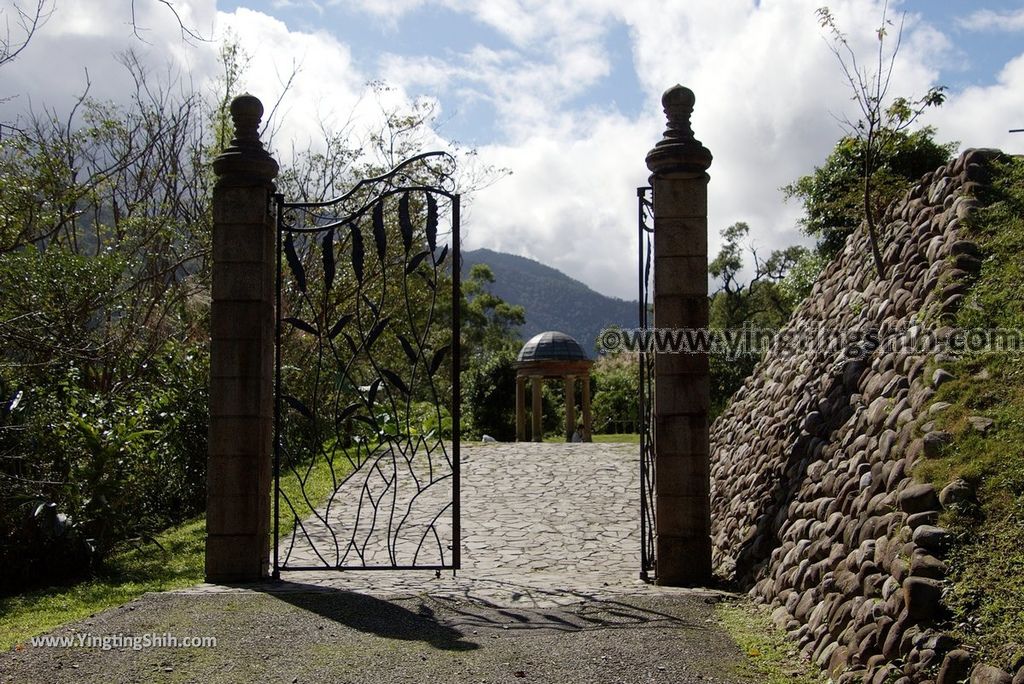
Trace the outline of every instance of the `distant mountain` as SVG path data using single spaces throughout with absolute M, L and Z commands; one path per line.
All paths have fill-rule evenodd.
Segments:
M 551 330 L 564 332 L 577 340 L 590 357 L 594 358 L 596 339 L 601 330 L 611 325 L 631 328 L 637 325 L 637 302 L 608 297 L 555 269 L 528 258 L 484 249 L 463 252 L 462 257 L 464 278 L 475 264 L 484 263 L 490 266 L 495 276 L 491 291 L 508 303 L 522 305 L 526 312 L 526 323 L 520 329 L 524 341 L 538 333 Z

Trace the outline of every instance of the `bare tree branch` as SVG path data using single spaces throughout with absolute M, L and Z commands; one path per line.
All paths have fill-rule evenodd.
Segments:
M 913 124 L 926 107 L 941 104 L 944 98 L 942 87 L 932 88 L 924 97 L 912 102 L 904 98 L 897 98 L 888 103 L 888 95 L 897 58 L 901 45 L 906 13 L 901 16 L 891 48 L 887 50 L 888 27 L 896 25 L 888 18 L 888 0 L 883 5 L 880 26 L 876 29 L 877 47 L 875 61 L 870 71 L 859 67 L 856 55 L 828 7 L 821 7 L 816 12 L 820 25 L 831 35 L 831 40 L 825 39 L 838 62 L 844 78 L 860 111 L 861 118 L 855 123 L 845 116 L 838 120 L 849 136 L 862 142 L 862 202 L 872 255 L 879 278 L 884 276 L 884 265 L 877 232 L 873 180 L 891 137 Z
M 12 61 L 26 48 L 38 29 L 42 27 L 51 15 L 53 10 L 49 0 L 36 0 L 34 6 L 29 9 L 24 9 L 16 2 L 12 4 L 10 9 L 14 15 L 14 26 L 11 25 L 11 17 L 4 11 L 0 10 L 0 16 L 4 25 L 3 32 L 0 36 L 0 66 Z
M 208 42 L 212 42 L 212 37 L 206 37 L 199 33 L 197 29 L 193 27 L 187 26 L 174 4 L 171 0 L 154 0 L 168 8 L 178 25 L 181 37 L 187 43 L 192 44 L 191 41 Z M 137 20 L 136 5 L 137 0 L 130 0 L 130 10 L 133 35 L 141 41 L 148 44 L 148 41 L 143 37 L 142 33 L 150 29 L 140 26 Z

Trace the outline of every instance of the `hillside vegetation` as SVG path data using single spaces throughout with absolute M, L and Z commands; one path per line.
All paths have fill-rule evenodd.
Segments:
M 520 329 L 524 341 L 541 332 L 552 330 L 564 332 L 578 341 L 586 352 L 593 358 L 597 336 L 605 328 L 613 325 L 626 328 L 636 327 L 638 318 L 637 303 L 605 296 L 551 267 L 524 257 L 483 249 L 464 252 L 462 258 L 464 276 L 476 263 L 487 263 L 496 277 L 491 292 L 510 304 L 523 306 L 526 313 L 525 323 Z
M 961 479 L 970 493 L 965 500 L 948 506 L 939 522 L 953 533 L 957 543 L 948 558 L 950 586 L 947 602 L 953 614 L 955 635 L 999 667 L 1011 669 L 1024 655 L 1024 435 L 1024 352 L 990 352 L 965 354 L 948 365 L 955 378 L 940 387 L 933 408 L 942 408 L 940 401 L 951 405 L 937 413 L 936 427 L 953 435 L 940 457 L 922 462 L 915 474 L 940 488 Z M 981 272 L 957 315 L 957 326 L 964 330 L 989 329 L 1024 330 L 1024 262 L 1024 159 L 1017 157 L 997 166 L 993 184 L 980 197 L 985 205 L 968 224 L 970 238 L 978 243 L 984 256 Z
M 852 234 L 781 332 L 794 341 L 804 334 L 806 343 L 771 348 L 712 427 L 712 527 L 717 571 L 771 609 L 773 622 L 788 632 L 804 656 L 841 683 L 866 681 L 957 682 L 977 668 L 1008 682 L 1016 674 L 1024 678 L 1022 555 L 1024 471 L 1020 449 L 1024 432 L 1024 363 L 1019 352 L 965 351 L 958 342 L 977 328 L 1021 330 L 1024 319 L 1021 290 L 1022 208 L 1021 163 L 993 150 L 972 149 L 924 176 L 882 216 L 883 274 L 873 267 L 863 227 Z M 944 345 L 921 345 L 924 336 Z

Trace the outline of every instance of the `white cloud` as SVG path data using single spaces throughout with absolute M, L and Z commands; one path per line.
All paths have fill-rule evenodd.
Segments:
M 323 137 L 322 124 L 338 129 L 353 117 L 367 125 L 376 115 L 363 100 L 365 76 L 354 66 L 350 50 L 325 31 L 307 32 L 290 30 L 283 22 L 256 11 L 240 8 L 233 13 L 218 13 L 218 38 L 237 40 L 250 59 L 242 86 L 261 99 L 268 110 L 282 95 L 286 84 L 294 72 L 287 94 L 276 116 L 281 126 L 275 141 L 293 141 L 301 148 Z
M 603 291 L 629 298 L 635 289 L 635 186 L 646 181 L 645 155 L 665 127 L 659 94 L 677 81 L 692 88 L 698 97 L 692 124 L 697 135 L 714 154 L 709 191 L 709 225 L 712 255 L 717 250 L 719 230 L 739 220 L 751 224 L 754 242 L 762 252 L 805 240 L 795 229 L 800 207 L 784 204 L 779 187 L 808 172 L 826 155 L 842 131 L 833 116 L 850 112 L 851 103 L 836 62 L 828 50 L 814 16 L 815 2 L 762 2 L 758 8 L 741 1 L 666 6 L 652 1 L 632 4 L 620 15 L 631 27 L 635 62 L 648 99 L 641 115 L 632 122 L 615 113 L 592 112 L 571 123 L 558 107 L 538 112 L 555 123 L 546 130 L 515 141 L 514 147 L 482 148 L 482 156 L 493 155 L 517 174 L 478 199 L 479 218 L 487 227 L 471 234 L 474 242 L 535 257 L 546 254 L 546 260 Z M 868 49 L 882 6 L 850 1 L 833 7 L 856 50 Z M 926 89 L 935 73 L 910 60 L 900 68 L 899 92 Z M 516 206 L 516 213 L 502 212 L 502 207 Z
M 98 0 L 78 0 L 56 3 L 53 13 L 16 60 L 4 67 L 0 104 L 0 120 L 10 121 L 31 109 L 38 111 L 44 106 L 64 113 L 90 82 L 89 94 L 93 99 L 119 101 L 130 92 L 131 82 L 127 71 L 117 63 L 116 55 L 130 49 L 151 73 L 165 80 L 188 76 L 204 64 L 211 46 L 183 35 L 182 26 L 202 36 L 211 36 L 215 15 L 215 0 L 194 0 L 189 3 L 175 3 L 176 16 L 165 5 L 155 1 L 136 2 L 134 18 L 127 4 L 112 10 L 109 3 Z
M 314 0 L 272 0 L 271 5 L 275 10 L 298 8 L 307 8 L 312 10 L 322 17 L 325 11 L 322 4 Z
M 417 94 L 439 96 L 456 108 L 470 100 L 492 105 L 499 138 L 479 148 L 479 161 L 513 169 L 514 175 L 478 193 L 464 216 L 468 247 L 485 246 L 538 258 L 610 295 L 635 296 L 635 187 L 646 182 L 645 154 L 665 128 L 659 95 L 677 81 L 695 90 L 694 131 L 714 154 L 709 191 L 711 251 L 716 252 L 718 231 L 736 221 L 747 221 L 760 251 L 804 240 L 795 227 L 800 207 L 784 204 L 779 188 L 820 164 L 842 131 L 835 118 L 854 114 L 850 94 L 813 14 L 821 0 L 718 0 L 710 2 L 583 0 L 435 0 L 445 8 L 470 16 L 504 35 L 509 43 L 477 45 L 440 55 L 385 54 L 378 60 L 356 60 L 347 45 L 326 30 L 331 14 L 329 2 L 319 31 L 302 31 L 257 11 L 216 12 L 216 0 L 183 0 L 174 4 L 200 28 L 216 26 L 218 40 L 230 28 L 252 57 L 246 87 L 270 107 L 294 64 L 300 68 L 282 108 L 275 152 L 284 157 L 289 139 L 301 148 L 322 138 L 321 122 L 336 130 L 351 121 L 364 132 L 379 123 L 381 108 L 408 106 Z M 0 119 L 31 100 L 59 106 L 83 84 L 83 66 L 89 66 L 96 96 L 117 98 L 126 81 L 110 55 L 128 46 L 142 52 L 147 64 L 163 68 L 168 59 L 204 88 L 217 76 L 216 43 L 194 45 L 183 41 L 175 23 L 156 1 L 138 3 L 148 43 L 132 38 L 127 21 L 92 21 L 92 17 L 109 16 L 104 0 L 68 1 L 17 63 L 4 71 L 4 93 L 21 94 L 0 107 Z M 927 115 L 944 139 L 957 138 L 967 146 L 1021 147 L 1024 141 L 1004 131 L 1024 125 L 1024 54 L 1006 65 L 995 84 L 951 93 L 945 106 Z M 918 95 L 937 82 L 937 66 L 956 58 L 958 47 L 920 16 L 909 15 L 891 92 Z M 616 22 L 626 25 L 643 100 L 627 110 L 640 113 L 627 117 L 610 103 L 578 105 L 614 68 L 605 42 Z M 859 56 L 872 54 L 883 0 L 834 0 L 830 5 Z M 428 0 L 338 0 L 405 30 L 399 19 Z M 381 101 L 365 97 L 364 81 L 385 77 L 394 86 Z M 449 143 L 433 134 L 425 145 L 443 149 Z M 299 5 L 309 0 L 275 0 Z
M 634 122 L 618 115 L 585 116 L 587 133 L 576 137 L 558 135 L 558 131 L 544 131 L 510 145 L 486 146 L 479 151 L 483 159 L 512 169 L 514 174 L 476 196 L 466 220 L 467 248 L 486 247 L 532 257 L 555 267 L 605 293 L 629 297 L 635 288 L 636 214 L 635 188 L 647 181 L 643 158 L 657 130 L 646 122 Z
M 393 28 L 398 18 L 411 11 L 426 4 L 427 0 L 327 0 L 327 5 L 331 7 L 342 6 L 350 6 L 383 20 Z
M 554 122 L 547 130 L 515 140 L 513 147 L 482 148 L 518 174 L 479 199 L 481 228 L 471 235 L 474 243 L 545 259 L 605 292 L 629 298 L 635 287 L 634 186 L 645 179 L 644 154 L 659 139 L 664 120 L 658 101 L 662 90 L 678 81 L 692 88 L 698 97 L 692 124 L 697 135 L 714 154 L 709 191 L 709 226 L 712 256 L 717 251 L 719 230 L 739 220 L 751 224 L 753 241 L 762 253 L 807 239 L 798 232 L 799 205 L 785 203 L 779 188 L 811 170 L 823 160 L 843 131 L 836 118 L 858 118 L 839 67 L 814 16 L 819 0 L 764 0 L 757 6 L 741 0 L 667 5 L 651 0 L 629 4 L 613 14 L 630 24 L 635 63 L 648 100 L 640 117 L 627 121 L 616 113 L 593 112 L 572 124 L 557 105 L 536 112 Z M 918 16 L 909 14 L 890 92 L 894 94 L 922 94 L 937 81 L 937 64 L 954 48 L 948 38 Z M 872 55 L 877 47 L 875 35 L 883 3 L 848 0 L 831 4 L 835 17 L 858 55 Z M 1002 111 L 1012 111 L 1012 86 L 998 90 L 1007 99 Z M 943 111 L 960 112 L 957 102 Z
M 999 74 L 995 84 L 987 86 L 973 86 L 951 95 L 942 107 L 929 113 L 928 122 L 935 125 L 942 139 L 960 141 L 963 147 L 991 147 L 1001 149 L 1009 153 L 1024 153 L 1024 141 L 1021 134 L 1011 134 L 1008 129 L 1024 127 L 1024 53 L 1007 63 Z
M 1011 32 L 1024 31 L 1024 9 L 1001 12 L 988 9 L 980 9 L 969 15 L 958 19 L 956 24 L 969 31 L 994 31 Z

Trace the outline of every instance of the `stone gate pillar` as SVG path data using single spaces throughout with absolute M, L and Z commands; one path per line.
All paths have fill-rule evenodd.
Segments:
M 207 582 L 245 582 L 263 579 L 269 573 L 271 490 L 272 478 L 275 258 L 275 222 L 269 207 L 279 166 L 259 142 L 258 128 L 264 109 L 259 100 L 251 95 L 240 95 L 229 106 L 235 129 L 234 140 L 212 163 L 217 180 L 213 193 L 213 264 L 212 269 L 210 417 L 207 486 L 207 533 L 205 571 Z
M 711 581 L 710 504 L 708 421 L 710 394 L 708 354 L 655 353 L 654 428 L 656 533 L 655 544 L 657 584 L 676 586 L 704 585 Z M 707 199 L 708 169 L 713 155 L 695 138 L 689 122 L 695 100 L 693 92 L 679 84 L 665 91 L 662 100 L 668 124 L 663 138 L 645 157 L 653 189 L 654 323 L 656 329 L 708 327 Z

